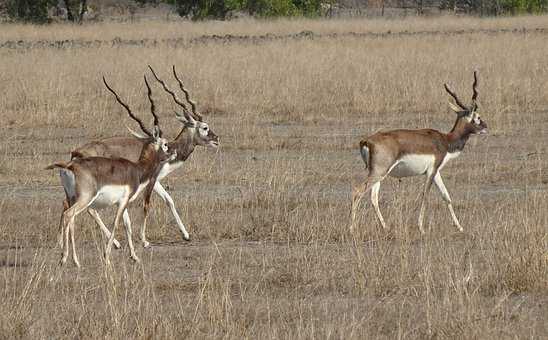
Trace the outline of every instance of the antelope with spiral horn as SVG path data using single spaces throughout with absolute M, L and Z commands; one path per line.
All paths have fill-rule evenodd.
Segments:
M 454 224 L 459 231 L 464 231 L 453 209 L 452 201 L 443 181 L 440 172 L 449 160 L 456 158 L 462 152 L 469 137 L 475 134 L 483 134 L 487 132 L 487 125 L 480 117 L 476 100 L 478 95 L 477 88 L 478 81 L 476 72 L 474 72 L 473 93 L 470 105 L 464 105 L 446 83 L 444 85 L 445 89 L 454 100 L 456 104 L 449 102 L 450 107 L 456 114 L 456 119 L 452 129 L 447 133 L 431 129 L 409 130 L 404 129 L 379 132 L 360 141 L 360 153 L 369 173 L 366 181 L 354 188 L 352 198 L 352 214 L 351 231 L 354 227 L 358 205 L 365 193 L 371 190 L 371 201 L 381 226 L 386 229 L 386 224 L 379 208 L 378 198 L 381 182 L 388 176 L 399 178 L 404 177 L 423 175 L 426 177 L 422 193 L 418 224 L 420 232 L 424 233 L 423 224 L 426 205 L 426 198 L 433 182 L 436 185 L 443 199 L 446 203 Z
M 75 158 L 68 163 L 56 162 L 45 169 L 60 169 L 61 180 L 66 196 L 68 208 L 64 210 L 61 219 L 63 241 L 63 253 L 61 264 L 66 263 L 69 250 L 69 235 L 71 240 L 73 260 L 77 267 L 81 267 L 76 253 L 74 224 L 76 216 L 87 210 L 93 216 L 98 216 L 95 210 L 117 205 L 117 210 L 112 233 L 101 222 L 100 226 L 102 230 L 109 238 L 105 251 L 105 262 L 110 264 L 110 252 L 115 240 L 114 235 L 121 218 L 123 218 L 131 257 L 134 261 L 139 261 L 134 249 L 132 238 L 132 229 L 127 208 L 130 202 L 134 201 L 140 194 L 144 193 L 144 215 L 143 230 L 145 227 L 151 193 L 162 166 L 175 159 L 177 155 L 176 151 L 168 146 L 167 140 L 161 137 L 162 133 L 159 127 L 148 83 L 145 78 L 151 103 L 151 110 L 154 117 L 154 127 L 152 131 L 148 130 L 140 119 L 134 115 L 128 105 L 123 102 L 103 77 L 103 81 L 108 90 L 113 93 L 120 104 L 125 107 L 130 117 L 136 121 L 145 135 L 140 153 L 139 159 L 135 162 L 122 158 L 108 158 L 95 156 Z
M 159 78 L 153 68 L 149 65 L 150 70 L 157 81 L 181 109 L 181 112 L 175 111 L 175 118 L 183 124 L 176 137 L 168 143 L 169 148 L 177 151 L 176 158 L 166 163 L 161 169 L 153 189 L 167 205 L 173 216 L 184 240 L 190 240 L 190 236 L 178 213 L 173 199 L 163 186 L 160 181 L 174 171 L 182 167 L 184 163 L 194 151 L 196 146 L 203 146 L 215 148 L 219 147 L 219 138 L 211 129 L 197 110 L 196 103 L 191 99 L 190 94 L 179 77 L 174 66 L 172 68 L 173 75 L 185 97 L 186 103 L 178 97 L 163 80 Z M 113 137 L 96 140 L 75 149 L 71 152 L 71 159 L 94 156 L 125 158 L 136 162 L 148 136 L 143 136 L 130 130 L 136 138 L 128 137 Z M 142 228 L 140 236 L 144 248 L 151 246 L 146 237 L 146 230 Z M 105 225 L 97 213 L 92 215 L 98 225 Z M 64 204 L 65 209 L 69 206 L 66 200 Z M 119 242 L 115 240 L 115 245 L 119 246 Z

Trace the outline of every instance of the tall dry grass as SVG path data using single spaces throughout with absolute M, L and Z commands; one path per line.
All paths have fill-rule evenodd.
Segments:
M 319 34 L 340 33 L 354 32 L 359 33 L 367 32 L 384 33 L 388 31 L 394 33 L 401 32 L 440 31 L 506 29 L 523 29 L 548 28 L 545 16 L 508 17 L 495 19 L 451 16 L 433 18 L 410 16 L 398 19 L 370 18 L 342 18 L 329 20 L 321 19 L 289 19 L 285 18 L 269 20 L 257 20 L 250 18 L 231 21 L 218 21 L 190 22 L 185 20 L 175 21 L 145 20 L 138 22 L 116 22 L 110 21 L 91 23 L 85 23 L 81 25 L 69 25 L 58 23 L 36 29 L 34 25 L 18 24 L 5 24 L 1 27 L 3 33 L 0 40 L 60 40 L 64 39 L 111 40 L 118 37 L 124 39 L 143 39 L 192 38 L 204 35 L 223 35 L 227 34 L 238 35 L 289 34 L 305 31 L 312 31 Z
M 0 336 L 7 338 L 402 338 L 540 338 L 547 334 L 547 188 L 546 132 L 548 128 L 548 79 L 546 34 L 505 32 L 448 35 L 270 41 L 259 44 L 244 43 L 188 45 L 184 48 L 104 47 L 97 49 L 0 49 L 0 120 L 2 124 L 0 191 Z M 157 246 L 140 254 L 143 265 L 132 265 L 124 249 L 115 253 L 113 272 L 103 267 L 99 256 L 103 241 L 89 217 L 78 220 L 78 238 L 84 270 L 56 267 L 59 254 L 55 242 L 62 195 L 57 176 L 41 169 L 53 160 L 67 159 L 70 149 L 92 139 L 124 133 L 125 116 L 102 86 L 102 74 L 146 121 L 150 116 L 141 77 L 149 63 L 166 79 L 171 65 L 176 64 L 214 131 L 221 136 L 222 149 L 217 153 L 198 148 L 183 169 L 166 180 L 194 240 L 183 244 L 167 210 L 157 199 L 148 233 Z M 357 234 L 348 234 L 350 187 L 366 176 L 356 148 L 360 137 L 381 129 L 430 127 L 448 131 L 453 122 L 442 84 L 449 81 L 462 98 L 470 98 L 473 69 L 480 71 L 480 108 L 491 132 L 489 136 L 471 138 L 462 156 L 448 165 L 442 173 L 466 233 L 455 233 L 445 206 L 433 190 L 428 203 L 427 235 L 421 238 L 416 226 L 420 178 L 383 182 L 380 205 L 392 230 L 382 232 L 368 203 L 364 204 Z M 135 33 L 129 33 L 121 24 L 39 27 L 4 26 L 5 39 L 108 39 L 115 36 L 133 38 L 169 36 L 180 29 L 196 36 L 218 32 L 245 34 L 298 32 L 309 28 L 317 32 L 372 31 L 415 29 L 517 28 L 543 26 L 546 17 L 499 19 L 449 19 L 401 21 L 294 21 L 218 23 L 162 23 L 127 25 Z M 154 89 L 166 134 L 174 137 L 177 129 L 169 99 L 157 85 Z

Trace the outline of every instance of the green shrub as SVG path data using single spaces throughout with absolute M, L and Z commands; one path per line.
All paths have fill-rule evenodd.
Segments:
M 44 23 L 48 21 L 48 7 L 56 4 L 56 1 L 52 0 L 7 0 L 7 10 L 8 14 L 12 19 L 17 20 L 29 22 L 40 23 Z
M 516 14 L 521 13 L 540 13 L 545 12 L 548 8 L 548 0 L 501 0 L 501 9 L 506 13 Z
M 196 20 L 211 18 L 223 19 L 230 11 L 243 11 L 258 17 L 306 16 L 319 16 L 321 0 L 175 0 L 175 4 L 178 12 L 181 16 L 188 16 Z

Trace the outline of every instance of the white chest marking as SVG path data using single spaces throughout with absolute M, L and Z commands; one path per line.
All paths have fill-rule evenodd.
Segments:
M 91 205 L 92 208 L 103 208 L 108 207 L 121 202 L 123 198 L 127 196 L 129 192 L 129 187 L 121 185 L 106 185 L 98 191 L 96 196 Z
M 458 152 L 451 153 L 447 153 L 442 162 L 439 168 L 440 171 L 444 166 L 445 166 L 448 161 L 453 159 L 459 156 L 460 155 L 460 151 L 456 151 Z
M 180 162 L 171 163 L 167 163 L 164 165 L 162 167 L 158 176 L 157 181 L 159 181 L 168 175 L 175 170 L 181 167 L 183 167 L 182 166 L 184 162 L 182 161 L 178 161 Z
M 435 159 L 434 155 L 416 155 L 410 154 L 402 157 L 392 168 L 389 173 L 390 176 L 395 177 L 406 177 L 420 175 L 424 174 L 429 170 L 433 169 L 435 163 Z

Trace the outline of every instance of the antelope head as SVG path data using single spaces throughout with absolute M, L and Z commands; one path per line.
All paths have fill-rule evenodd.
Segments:
M 173 161 L 177 156 L 177 150 L 169 147 L 169 143 L 167 139 L 161 137 L 162 133 L 158 126 L 155 126 L 152 132 L 151 141 L 149 145 L 154 150 L 154 154 L 159 164 L 162 164 Z M 146 152 L 144 148 L 143 152 Z
M 461 102 L 453 91 L 449 88 L 447 84 L 444 84 L 445 89 L 453 98 L 456 104 L 449 102 L 450 107 L 457 115 L 457 122 L 454 124 L 473 134 L 487 134 L 487 124 L 482 120 L 478 111 L 477 96 L 478 96 L 477 87 L 478 82 L 476 70 L 474 72 L 474 81 L 472 86 L 473 90 L 472 100 L 470 105 L 465 105 Z
M 173 74 L 180 88 L 185 96 L 186 104 L 169 88 L 163 80 L 158 77 L 152 67 L 148 66 L 156 80 L 160 83 L 165 91 L 170 94 L 173 99 L 181 108 L 182 112 L 175 111 L 176 118 L 180 121 L 189 132 L 191 136 L 194 145 L 198 145 L 216 148 L 219 146 L 219 137 L 212 131 L 207 123 L 203 119 L 201 115 L 197 112 L 196 103 L 192 100 L 188 91 L 184 86 L 178 75 L 174 65 L 172 68 Z M 186 105 L 189 104 L 190 108 Z
M 176 150 L 169 148 L 167 139 L 162 138 L 162 131 L 159 125 L 159 120 L 156 111 L 156 107 L 152 95 L 151 89 L 148 83 L 146 76 L 143 77 L 147 88 L 147 93 L 151 108 L 151 113 L 154 119 L 153 122 L 153 127 L 152 131 L 146 128 L 145 124 L 135 115 L 127 104 L 123 102 L 119 96 L 109 85 L 106 81 L 105 77 L 103 77 L 103 83 L 107 88 L 115 97 L 118 103 L 123 107 L 124 107 L 130 117 L 137 122 L 143 134 L 138 133 L 127 127 L 130 132 L 138 139 L 144 139 L 148 140 L 148 147 L 143 148 L 142 154 L 149 153 L 153 150 L 153 155 L 147 155 L 148 158 L 156 160 L 158 163 L 162 164 L 171 161 L 176 158 L 177 154 Z

